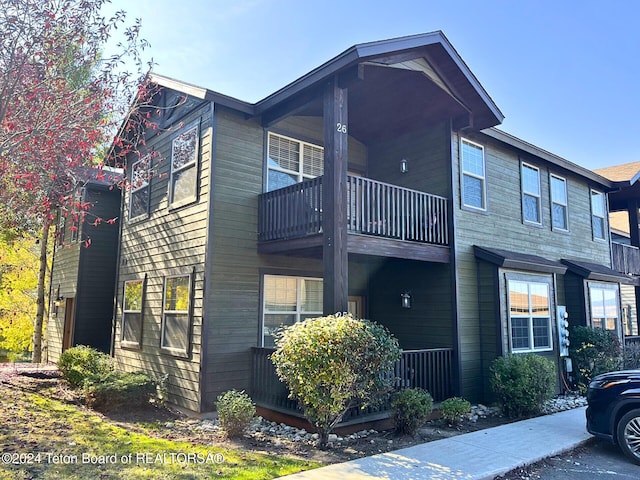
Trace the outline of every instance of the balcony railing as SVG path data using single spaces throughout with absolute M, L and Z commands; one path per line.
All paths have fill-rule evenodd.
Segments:
M 441 401 L 452 396 L 453 392 L 452 383 L 452 349 L 441 349 L 411 350 L 403 351 L 400 359 L 396 362 L 392 373 L 396 389 L 413 388 L 421 388 L 429 391 L 435 401 Z M 270 358 L 273 348 L 253 347 L 252 352 L 253 359 L 252 378 L 252 398 L 259 404 L 264 407 L 297 415 L 301 414 L 296 402 L 288 398 L 288 389 L 279 379 Z M 343 423 L 355 421 L 359 418 L 387 411 L 390 407 L 387 403 L 379 406 L 362 409 L 357 407 L 351 408 L 343 418 Z
M 362 177 L 348 175 L 347 180 L 347 232 L 440 245 L 448 245 L 447 202 L 445 198 Z M 260 198 L 259 229 L 259 240 L 264 241 L 297 238 L 322 232 L 322 176 L 263 194 Z
M 640 275 L 640 249 L 634 246 L 612 242 L 613 264 L 613 269 L 624 274 Z

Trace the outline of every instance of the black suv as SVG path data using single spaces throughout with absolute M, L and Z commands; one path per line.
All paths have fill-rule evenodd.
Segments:
M 636 463 L 640 464 L 640 370 L 627 370 L 607 373 L 594 377 L 589 385 L 587 393 L 588 408 L 586 412 L 587 422 L 587 429 L 591 434 L 608 440 L 619 445 L 624 454 Z

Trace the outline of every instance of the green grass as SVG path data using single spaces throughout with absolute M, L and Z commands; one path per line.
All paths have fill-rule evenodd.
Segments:
M 102 417 L 56 400 L 11 388 L 1 387 L 3 421 L 0 425 L 0 480 L 37 478 L 42 479 L 205 479 L 210 478 L 257 479 L 269 479 L 319 466 L 318 464 L 302 460 L 272 455 L 260 454 L 155 438 L 143 434 L 132 432 L 104 421 Z M 14 459 L 28 464 L 14 465 L 6 462 Z

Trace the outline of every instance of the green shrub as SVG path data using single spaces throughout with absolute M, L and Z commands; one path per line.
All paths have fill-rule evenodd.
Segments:
M 613 332 L 591 327 L 577 326 L 571 329 L 570 339 L 571 343 L 569 353 L 572 360 L 576 386 L 584 394 L 592 378 L 597 375 L 605 372 L 619 370 L 622 366 L 622 349 L 618 336 Z
M 93 377 L 86 380 L 83 387 L 86 404 L 93 409 L 101 411 L 113 411 L 121 408 L 132 409 L 139 408 L 147 405 L 156 392 L 156 381 L 148 375 L 142 372 L 112 372 L 105 377 Z
M 640 343 L 632 343 L 626 345 L 624 349 L 624 369 L 636 369 L 640 368 Z
M 58 367 L 63 378 L 68 381 L 71 386 L 75 388 L 82 386 L 87 381 L 95 381 L 96 379 L 108 377 L 114 371 L 114 365 L 113 360 L 110 356 L 90 347 L 84 346 L 77 346 L 67 350 L 62 353 L 58 362 Z
M 390 390 L 393 378 L 391 374 L 394 363 L 401 355 L 397 340 L 384 327 L 373 322 L 353 318 L 350 314 L 341 316 L 335 315 L 305 320 L 276 332 L 276 350 L 271 356 L 279 378 L 288 385 L 291 398 L 298 400 L 306 417 L 318 430 L 321 446 L 326 446 L 329 434 L 350 407 L 358 405 L 364 407 L 382 400 Z
M 557 376 L 557 371 L 554 363 L 543 357 L 533 354 L 514 354 L 503 357 L 496 358 L 491 365 L 491 387 L 501 402 L 503 411 L 506 416 L 513 417 L 532 415 L 540 413 L 545 402 L 553 397 Z
M 410 388 L 401 390 L 394 394 L 391 403 L 393 410 L 393 418 L 397 431 L 404 434 L 414 435 L 419 427 L 423 425 L 429 417 L 433 408 L 433 400 L 431 396 L 427 391 L 417 388 Z
M 242 435 L 250 425 L 256 410 L 251 398 L 243 391 L 230 390 L 217 397 L 216 405 L 218 414 L 218 419 L 221 427 L 229 437 L 234 437 Z
M 452 397 L 441 402 L 439 409 L 444 419 L 450 423 L 459 423 L 464 415 L 468 414 L 471 410 L 471 403 L 463 398 L 457 397 Z

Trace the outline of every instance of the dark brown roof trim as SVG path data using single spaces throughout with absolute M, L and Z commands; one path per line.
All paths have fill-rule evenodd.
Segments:
M 475 256 L 480 259 L 504 268 L 508 268 L 535 272 L 563 274 L 567 271 L 567 267 L 559 262 L 549 260 L 542 257 L 499 249 L 489 248 L 474 245 L 474 252 Z
M 543 160 L 568 171 L 578 174 L 603 187 L 608 191 L 616 190 L 615 183 L 604 177 L 586 168 L 576 164 L 507 133 L 496 128 L 492 127 L 481 131 L 481 133 L 492 138 L 524 152 L 535 156 Z
M 602 265 L 576 260 L 572 260 L 562 259 L 561 262 L 568 267 L 568 270 L 586 279 L 607 282 L 620 283 L 630 285 L 640 285 L 638 277 L 629 276 Z

